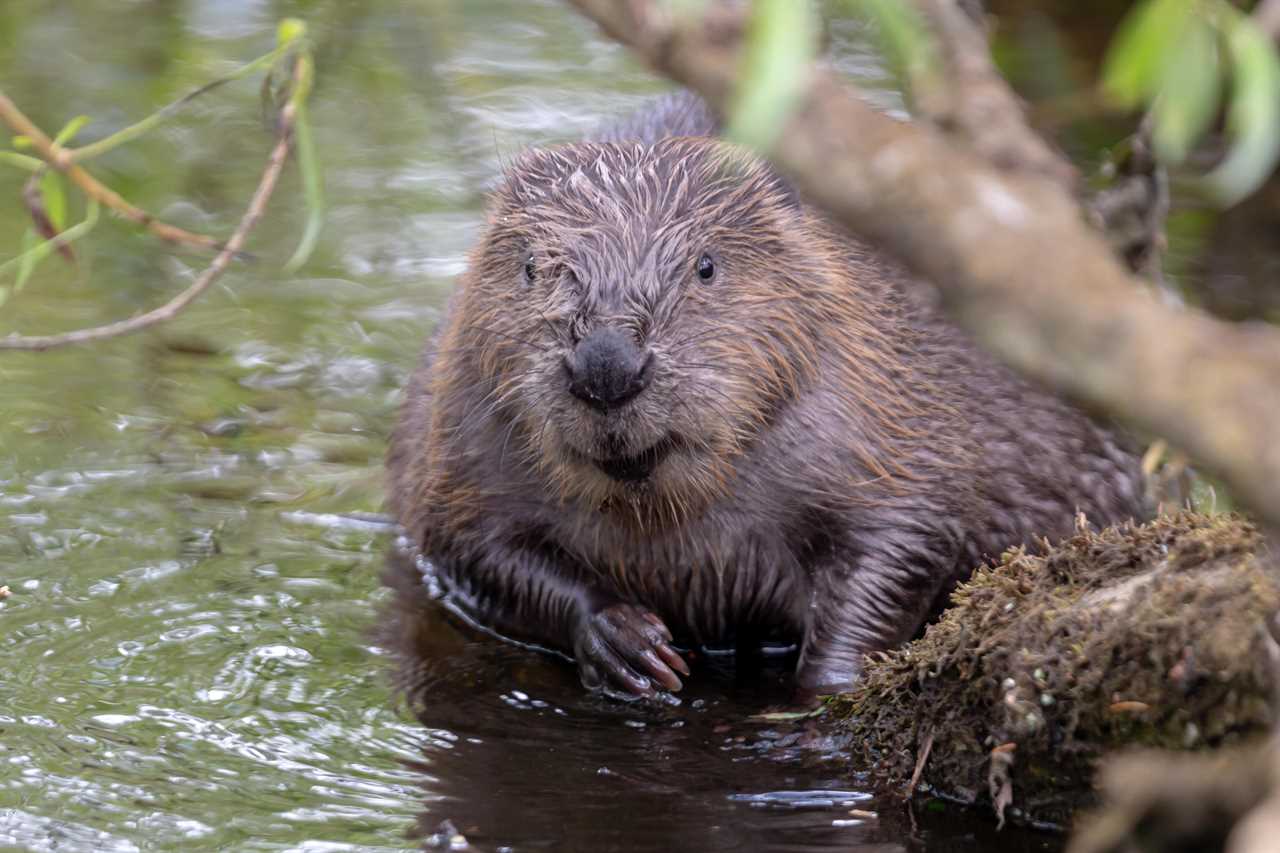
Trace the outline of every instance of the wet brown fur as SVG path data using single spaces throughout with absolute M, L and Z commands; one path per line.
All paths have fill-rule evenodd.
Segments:
M 1110 433 L 987 358 L 936 312 L 922 288 L 811 210 L 762 162 L 706 137 L 662 137 L 662 110 L 627 138 L 529 151 L 513 165 L 490 205 L 486 233 L 411 384 L 389 458 L 392 508 L 424 555 L 435 563 L 460 604 L 501 631 L 571 651 L 590 611 L 620 601 L 650 609 L 687 642 L 722 643 L 765 636 L 802 642 L 801 681 L 821 687 L 853 678 L 863 653 L 910 637 L 953 585 L 979 562 L 1037 534 L 1065 535 L 1078 508 L 1100 523 L 1145 514 L 1138 461 Z M 622 410 L 602 416 L 566 392 L 561 358 L 593 329 L 608 325 L 656 352 L 653 384 Z M 614 480 L 591 460 L 635 455 L 673 434 L 676 449 L 641 483 Z M 716 278 L 700 282 L 694 264 L 703 252 L 715 257 Z

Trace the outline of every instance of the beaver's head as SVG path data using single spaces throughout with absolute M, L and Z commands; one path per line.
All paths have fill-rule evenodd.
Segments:
M 507 463 L 536 466 L 562 498 L 611 507 L 639 518 L 680 518 L 728 489 L 740 461 L 777 413 L 817 370 L 817 342 L 837 321 L 831 314 L 831 243 L 816 236 L 806 211 L 784 182 L 759 161 L 717 140 L 685 138 L 650 144 L 580 144 L 527 152 L 512 166 L 491 208 L 487 234 L 473 257 L 454 332 L 480 369 L 493 416 L 509 421 Z

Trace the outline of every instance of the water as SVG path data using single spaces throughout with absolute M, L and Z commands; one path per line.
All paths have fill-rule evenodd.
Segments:
M 387 850 L 466 843 L 476 850 L 1057 850 L 1055 838 L 991 830 L 986 820 L 926 807 L 912 811 L 872 787 L 819 725 L 751 719 L 788 698 L 785 662 L 735 674 L 728 664 L 704 661 L 678 707 L 642 709 L 584 696 L 566 663 L 500 642 L 457 624 L 426 599 L 416 569 L 386 557 L 394 537 L 358 515 L 382 509 L 381 459 L 401 386 L 482 221 L 483 195 L 505 160 L 524 145 L 571 138 L 663 87 L 558 2 L 266 2 L 262 0 L 114 3 L 73 1 L 0 6 L 0 86 L 49 131 L 81 112 L 95 118 L 83 138 L 94 139 L 269 48 L 275 20 L 289 13 L 307 18 L 317 42 L 320 72 L 312 109 L 331 209 L 317 256 L 294 278 L 280 273 L 303 223 L 298 178 L 289 171 L 250 247 L 259 261 L 238 266 L 179 320 L 157 331 L 87 349 L 0 356 L 0 583 L 12 591 L 0 604 L 0 847 L 35 850 Z M 255 83 L 247 81 L 206 96 L 165 129 L 90 166 L 133 202 L 185 227 L 226 235 L 249 197 L 272 141 L 261 122 Z M 201 269 L 204 257 L 167 248 L 110 219 L 80 247 L 77 267 L 52 263 L 0 311 L 0 332 L 44 333 L 116 319 L 166 299 Z M 17 203 L 0 207 L 0 258 L 16 246 L 24 224 Z M 846 68 L 876 85 L 884 75 L 848 44 Z M 0 198 L 17 199 L 22 176 L 0 168 Z

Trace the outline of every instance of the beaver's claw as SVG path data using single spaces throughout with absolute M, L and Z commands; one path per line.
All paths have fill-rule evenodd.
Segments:
M 687 664 L 669 644 L 672 637 L 662 620 L 653 613 L 633 605 L 620 603 L 605 606 L 591 612 L 583 621 L 575 637 L 574 652 L 582 682 L 590 690 L 614 688 L 636 696 L 652 696 L 658 688 L 677 692 L 683 685 L 677 672 L 686 676 L 690 673 Z

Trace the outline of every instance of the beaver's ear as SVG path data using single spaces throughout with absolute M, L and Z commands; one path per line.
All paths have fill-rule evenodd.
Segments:
M 703 160 L 703 180 L 709 185 L 737 197 L 747 196 L 757 200 L 768 198 L 784 209 L 798 213 L 803 209 L 802 201 L 794 186 L 777 172 L 770 163 L 757 155 L 733 143 L 717 140 L 713 143 L 708 155 L 706 141 L 690 139 L 689 143 L 698 145 L 697 155 Z
M 785 178 L 766 160 L 752 156 L 750 173 L 747 181 L 750 185 L 750 192 L 755 196 L 770 198 L 779 206 L 792 212 L 800 212 L 803 207 L 801 197 L 792 183 Z
M 761 179 L 764 185 L 781 206 L 793 212 L 798 213 L 802 210 L 803 206 L 801 198 L 794 185 L 779 174 L 769 165 L 763 167 Z
M 495 206 L 501 208 L 504 202 L 517 206 L 521 206 L 530 200 L 545 168 L 543 153 L 538 149 L 526 149 L 505 169 L 494 191 Z
M 575 172 L 581 169 L 584 158 L 584 149 L 595 147 L 578 144 L 525 149 L 514 161 L 507 170 L 497 190 L 499 195 L 504 195 L 517 204 L 531 204 L 543 199 Z

